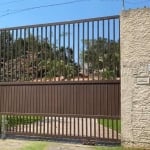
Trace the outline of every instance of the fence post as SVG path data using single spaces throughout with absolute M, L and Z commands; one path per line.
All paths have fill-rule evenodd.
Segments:
M 121 130 L 122 128 L 121 135 L 122 145 L 126 147 L 130 147 L 141 148 L 145 149 L 150 148 L 150 8 L 144 8 L 142 9 L 137 9 L 133 10 L 123 11 L 120 17 L 121 25 L 121 83 Z
M 2 119 L 1 124 L 2 122 L 1 129 L 1 138 L 4 139 L 6 138 L 6 126 L 7 122 L 6 117 L 5 115 L 2 115 Z

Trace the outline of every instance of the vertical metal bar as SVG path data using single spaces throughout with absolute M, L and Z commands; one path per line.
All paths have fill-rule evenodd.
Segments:
M 32 83 L 34 79 L 34 28 L 32 28 Z
M 45 28 L 45 81 L 47 81 L 47 47 L 48 43 L 47 32 L 47 25 Z
M 70 127 L 69 131 L 70 133 L 70 138 L 72 134 L 71 135 L 72 131 L 72 119 L 70 115 L 69 119 Z
M 53 135 L 53 118 L 51 114 L 51 135 Z
M 73 87 L 74 86 L 70 85 L 71 94 L 69 94 L 69 98 L 71 99 L 70 105 L 71 107 L 70 108 L 70 112 L 68 113 L 73 114 L 73 106 L 72 108 L 73 104 L 73 94 L 74 90 L 73 92 Z M 69 120 L 70 126 L 70 130 L 69 128 L 70 134 L 70 138 L 72 135 L 72 118 L 71 115 Z
M 60 137 L 60 130 L 62 126 L 62 125 L 60 122 L 60 117 L 62 116 L 58 116 L 58 134 Z M 59 97 L 59 101 L 58 106 L 60 106 L 61 106 L 61 99 L 62 101 L 61 94 L 62 96 L 61 90 L 61 86 L 59 86 L 59 94 L 58 92 Z M 61 115 L 62 113 L 62 108 L 60 107 L 59 112 Z M 59 125 L 61 124 L 61 126 Z
M 43 119 L 44 119 L 43 122 L 43 135 L 45 135 L 45 130 L 46 132 L 45 127 L 46 123 L 45 118 L 46 116 L 44 114 Z
M 83 99 L 82 110 L 83 111 L 81 111 L 83 115 L 82 118 L 82 137 L 84 137 L 84 130 L 85 132 L 84 128 L 85 120 L 84 116 L 86 113 L 85 114 L 86 110 L 85 111 L 86 107 L 86 102 L 84 101 L 86 101 L 85 97 L 86 99 L 85 94 L 85 85 L 82 85 L 83 93 L 84 93 L 83 96 L 82 101 Z M 84 38 L 83 37 L 83 39 L 84 39 Z
M 80 55 L 80 24 L 78 22 L 78 80 L 79 82 L 79 78 L 80 66 L 79 61 L 80 57 L 79 59 Z
M 70 90 L 67 90 L 71 92 L 68 92 L 69 96 L 68 99 L 70 99 L 69 104 L 68 106 L 69 110 L 69 114 L 71 114 L 72 110 L 71 111 L 72 106 L 72 95 L 69 93 L 72 93 L 72 86 L 70 84 L 69 87 Z M 71 121 L 71 116 L 67 119 L 70 121 L 68 121 L 70 126 L 69 127 L 70 137 L 71 135 L 71 124 L 72 126 Z M 71 107 L 69 109 L 69 107 L 70 105 Z
M 27 74 L 27 81 L 31 80 L 30 79 L 30 74 L 29 70 L 30 64 L 30 28 L 28 28 L 28 45 L 27 58 L 28 59 L 27 62 L 27 71 L 28 69 Z
M 34 136 L 35 132 L 35 122 L 34 122 L 30 125 L 32 125 L 31 130 L 31 134 L 33 134 Z M 33 121 L 34 120 L 37 119 L 36 116 L 32 116 Z
M 66 117 L 66 135 L 64 136 L 68 136 L 68 116 L 66 115 L 65 119 Z
M 52 98 L 53 91 L 52 90 L 53 86 L 49 86 L 49 90 L 51 91 L 50 96 L 50 102 L 51 106 L 50 104 L 51 113 L 53 113 L 53 96 Z M 50 130 L 52 136 L 52 116 L 50 115 L 49 119 L 50 117 Z
M 85 97 L 85 107 L 86 105 L 85 113 L 87 116 L 88 105 L 88 98 L 87 94 L 88 96 L 87 89 L 87 85 L 85 85 L 85 94 L 86 92 Z M 88 126 L 87 117 L 86 115 L 85 117 L 85 128 L 86 132 L 85 135 L 87 139 L 88 133 Z
M 113 67 L 115 75 L 115 80 L 117 77 L 117 73 L 116 66 L 117 68 L 116 63 L 117 60 L 115 59 L 116 47 L 115 36 L 116 32 L 115 27 L 115 19 L 113 19 L 113 43 L 114 41 L 113 47 L 114 51 L 113 49 L 113 57 L 114 55 L 113 64 L 114 62 Z
M 16 119 L 16 124 L 18 124 L 19 124 L 18 121 L 18 115 L 17 114 L 15 115 Z M 18 125 L 16 127 L 15 133 L 16 132 L 17 134 L 18 129 Z
M 18 90 L 18 107 L 17 105 L 18 109 L 17 107 L 18 112 L 21 112 L 22 108 L 22 104 L 21 106 L 22 102 L 22 87 L 18 88 L 17 92 Z M 19 114 L 19 133 L 21 128 L 20 120 L 21 114 Z
M 106 93 L 106 97 L 107 101 L 106 99 L 107 103 L 107 116 L 109 116 L 109 101 L 108 88 L 108 84 L 106 85 L 107 87 L 105 88 L 107 88 Z M 106 121 L 107 119 L 107 137 L 109 140 L 109 120 L 111 119 L 107 118 Z
M 98 70 L 98 80 L 100 80 L 100 67 L 99 62 L 101 58 L 100 57 L 100 46 L 99 48 L 97 44 L 97 52 L 99 53 L 98 57 L 99 55 L 98 60 L 98 67 L 99 65 Z M 99 21 L 97 21 L 97 42 L 98 44 L 100 39 L 99 34 Z
M 10 44 L 10 30 L 7 31 L 8 35 L 6 42 L 6 47 L 7 55 L 6 53 L 7 57 L 7 80 L 9 83 L 9 58 Z
M 100 111 L 99 109 L 100 115 L 102 111 L 101 103 L 102 99 L 102 85 L 99 86 L 99 91 L 100 95 L 98 99 L 99 99 L 100 102 L 99 105 L 100 103 L 99 107 Z M 99 140 L 101 137 L 101 129 L 100 124 L 101 126 L 100 122 L 100 118 L 98 118 L 99 124 L 98 128 L 99 134 Z
M 89 22 L 87 22 L 87 50 L 88 52 L 86 57 L 88 58 L 86 58 L 87 60 L 88 65 L 87 63 L 88 66 L 88 81 L 89 79 L 89 74 L 90 76 L 89 71 Z
M 39 121 L 37 121 L 36 124 L 36 132 L 35 130 L 36 134 L 38 134 L 38 130 L 39 126 L 38 127 Z M 38 91 L 37 88 L 39 87 L 36 87 L 36 95 L 37 101 L 38 103 L 37 92 Z M 36 116 L 38 120 L 39 120 L 39 116 Z M 37 104 L 36 107 L 38 106 Z M 37 107 L 36 110 L 38 109 Z
M 27 134 L 28 130 L 28 127 L 26 122 L 25 127 L 25 131 Z M 24 91 L 25 89 L 25 95 L 27 95 L 28 91 L 27 92 L 27 88 L 26 85 Z M 24 107 L 24 112 L 27 113 L 27 108 L 25 109 Z M 27 115 L 23 115 L 25 116 L 26 119 L 27 117 Z
M 118 140 L 119 129 L 118 126 L 118 119 L 116 119 L 116 139 Z
M 50 28 L 50 63 L 52 63 L 52 26 L 49 27 Z M 51 81 L 51 75 L 50 75 L 50 81 Z M 51 74 L 51 73 L 50 73 Z
M 78 121 L 78 138 L 80 135 L 80 121 L 79 123 L 80 120 L 79 115 L 77 119 L 78 119 L 77 123 Z
M 6 53 L 6 29 L 4 32 L 4 46 L 3 59 L 3 82 L 5 82 L 5 61 L 6 57 L 5 59 Z
M 84 120 L 82 116 L 82 137 L 84 137 Z
M 66 42 L 65 33 L 66 35 L 65 30 L 65 25 L 64 23 L 63 30 L 63 41 L 64 55 L 64 65 L 66 65 L 66 47 L 65 49 Z M 66 71 L 64 67 L 63 72 L 64 80 L 66 78 L 65 75 L 65 71 Z
M 70 68 L 71 66 L 70 67 L 71 64 L 70 60 L 71 60 L 70 47 L 70 24 L 68 24 L 68 54 L 67 63 L 69 64 L 67 64 Z M 70 69 L 68 69 L 67 74 L 67 75 L 69 78 L 70 80 L 70 72 L 71 74 Z M 67 78 L 67 80 L 68 80 L 68 79 Z
M 118 110 L 119 112 L 118 111 L 117 117 L 118 115 L 119 114 L 119 118 L 121 113 L 120 111 L 121 105 L 121 100 L 120 96 L 121 98 L 120 89 L 120 83 L 117 87 L 118 97 L 118 103 L 117 107 L 118 105 Z M 118 126 L 119 122 L 119 119 L 121 118 L 117 119 L 117 128 L 116 126 L 117 130 L 117 140 L 119 137 L 118 138 L 119 135 L 119 124 Z M 120 33 L 119 35 L 119 41 L 120 39 Z M 120 21 L 119 23 L 119 28 L 120 26 Z M 119 34 L 120 32 L 120 27 L 119 29 Z
M 114 104 L 115 94 L 114 96 L 115 92 L 115 85 L 113 84 L 112 86 L 113 90 L 112 88 L 112 93 L 111 106 L 111 116 L 114 116 L 114 110 L 113 112 L 114 108 L 113 110 Z M 114 126 L 113 121 L 114 121 L 112 117 L 111 119 L 112 131 L 112 139 L 114 139 Z
M 99 101 L 97 91 L 98 91 L 97 86 L 95 83 L 94 88 L 94 92 L 93 90 L 94 96 L 94 107 L 95 107 L 94 111 L 95 109 L 94 113 L 95 115 L 98 111 L 97 107 L 98 103 L 98 99 Z M 97 134 L 97 129 L 96 126 L 97 128 L 96 123 L 96 119 L 98 118 L 94 117 L 94 137 L 96 138 L 97 137 L 96 132 Z M 95 91 L 96 91 L 96 92 L 95 93 Z
M 103 137 L 105 140 L 106 135 L 105 137 L 105 119 L 103 117 L 102 119 L 103 131 Z
M 111 56 L 112 58 L 111 54 L 110 43 L 110 20 L 108 18 L 108 51 L 109 61 L 108 59 L 109 63 L 109 66 L 108 67 L 110 72 L 111 68 Z
M 37 49 L 36 52 L 37 57 L 36 60 L 36 82 L 38 82 L 39 76 L 39 68 L 41 67 L 38 66 L 39 54 L 40 54 L 39 51 L 39 45 L 38 47 L 39 43 L 39 28 L 37 26 L 36 31 L 36 37 L 37 35 L 36 40 L 36 44 L 37 42 L 36 49 Z
M 13 53 L 14 49 L 13 51 L 14 45 L 13 47 L 14 43 L 13 44 L 14 37 L 13 39 L 14 35 L 13 29 L 11 35 L 12 37 L 10 45 L 11 45 L 10 51 L 12 52 L 10 52 L 11 56 L 10 55 L 11 63 L 11 69 L 10 70 L 11 74 L 10 72 L 11 80 L 10 80 L 12 83 L 13 79 L 13 56 L 14 58 L 13 54 L 14 55 Z
M 22 132 L 21 127 L 22 126 L 21 121 L 22 116 L 20 114 L 19 119 L 19 132 L 21 133 Z
M 58 116 L 58 134 L 60 137 L 60 116 Z
M 32 113 L 31 112 L 32 100 L 32 94 L 30 93 L 33 93 L 33 88 L 32 87 L 34 86 L 29 86 L 28 89 L 29 94 L 30 92 L 29 97 L 29 106 L 31 107 L 28 108 L 28 112 Z M 29 117 L 30 119 L 29 128 L 29 132 L 31 135 L 31 115 Z M 31 48 L 32 50 L 32 47 Z M 31 54 L 32 54 L 32 53 L 31 52 Z M 31 59 L 31 61 L 32 61 L 32 60 Z
M 18 29 L 16 29 L 16 44 L 15 51 L 16 53 L 15 57 L 16 55 L 15 59 L 16 63 L 16 69 L 15 67 L 16 71 L 15 70 L 16 74 L 16 82 L 18 79 Z
M 24 134 L 24 129 L 25 129 L 24 125 L 25 123 L 23 121 L 22 127 L 22 131 Z M 22 120 L 24 120 L 24 114 L 22 117 Z
M 112 139 L 114 139 L 114 119 L 111 119 L 112 129 Z
M 63 85 L 61 89 L 62 89 L 62 109 L 63 107 L 62 111 L 63 115 L 65 111 L 64 110 L 64 97 L 65 99 L 64 94 L 64 90 Z M 62 136 L 64 136 L 64 116 L 62 116 Z
M 26 79 L 26 27 L 24 30 L 24 63 L 23 67 L 24 69 L 23 68 L 24 76 L 24 82 Z
M 96 125 L 96 118 L 94 118 L 94 137 L 96 140 L 96 130 L 97 132 Z
M 38 89 L 37 91 L 38 86 L 36 86 L 35 91 L 35 98 L 37 103 L 38 103 L 37 93 Z M 36 130 L 35 131 L 36 134 L 38 134 L 38 122 L 40 121 L 37 121 L 35 125 Z M 35 109 L 36 108 L 35 110 L 37 111 L 38 110 L 38 106 L 36 103 L 35 107 L 36 105 Z M 39 120 L 39 116 L 35 116 L 37 117 L 35 118 Z
M 103 19 L 102 25 L 103 27 L 102 26 L 103 32 L 102 30 L 103 35 L 102 40 L 103 38 L 103 73 L 104 73 L 106 65 L 105 67 L 105 56 L 104 58 L 105 52 L 105 23 Z M 104 79 L 103 75 L 102 78 L 103 79 Z
M 54 72 L 54 81 L 56 81 L 56 24 L 54 27 L 54 66 L 55 64 L 54 69 L 55 67 Z
M 36 91 L 36 87 L 32 87 L 33 91 L 33 95 L 31 99 L 32 101 L 32 106 L 31 110 L 32 108 L 31 113 L 35 113 L 36 111 L 36 93 L 35 93 Z M 33 122 L 32 125 L 32 133 L 35 134 L 35 122 Z M 34 121 L 36 119 L 37 120 L 36 116 L 34 114 L 33 119 Z
M 49 114 L 47 117 L 47 135 L 49 135 L 49 127 L 50 129 L 49 120 Z M 48 106 L 49 106 L 49 105 L 48 104 Z
M 7 121 L 6 124 L 7 122 L 6 127 L 6 132 L 9 131 L 10 131 L 10 129 Z M 6 122 L 10 116 L 11 115 L 6 115 Z M 1 116 L 0 115 L 0 117 L 1 117 Z
M 84 34 L 85 27 L 84 26 L 84 21 L 83 23 L 83 32 L 82 30 L 83 34 L 82 32 L 83 36 L 82 34 L 83 38 L 82 36 L 83 40 L 83 57 L 82 55 L 83 59 L 82 57 L 83 61 L 83 79 L 84 81 L 85 73 L 85 52 L 84 47 L 85 49 L 84 45 L 85 43 L 84 39 L 85 41 Z
M 75 61 L 75 24 L 73 24 L 73 64 Z M 73 72 L 73 82 L 75 79 L 75 72 Z
M 92 80 L 95 80 L 95 73 L 94 75 L 95 69 L 95 58 L 93 56 L 92 61 L 93 61 L 92 64 L 93 62 L 92 69 Z M 92 47 L 93 47 L 95 43 L 94 36 L 94 21 L 92 21 Z
M 59 80 L 60 82 L 61 73 L 62 75 L 61 70 L 61 60 L 62 62 L 61 58 L 62 60 L 61 55 L 61 49 L 60 51 L 61 47 L 61 25 L 59 25 L 59 34 L 58 32 L 59 36 L 59 43 L 58 41 L 59 47 L 58 45 L 59 50 L 58 54 L 59 64 Z M 59 119 L 60 119 L 60 118 L 59 117 Z
M 85 121 L 86 125 L 85 128 L 86 126 L 86 139 L 88 136 L 88 127 L 87 116 L 86 119 L 86 123 Z
M 22 40 L 22 29 L 20 29 L 20 72 L 19 70 L 20 74 L 20 81 L 22 81 L 22 76 L 23 78 L 22 71 L 22 57 L 23 53 Z
M 90 137 L 92 137 L 92 124 L 91 117 L 89 118 L 90 120 Z
M 70 91 L 66 93 L 66 97 L 65 97 L 67 100 L 66 107 L 66 111 L 65 112 L 69 113 L 68 109 L 67 111 L 68 107 L 69 106 L 70 106 L 69 102 L 70 104 L 70 101 L 68 101 L 68 97 L 69 99 L 68 95 L 70 94 L 67 94 L 71 91 L 69 90 L 68 89 L 67 87 L 67 91 L 68 91 Z M 66 136 L 68 136 L 68 120 L 69 118 L 66 114 Z M 70 86 L 69 87 L 69 88 L 70 90 Z M 67 59 L 67 61 L 68 61 L 68 60 Z
M 42 133 L 42 116 L 40 116 L 40 136 Z
M 41 57 L 41 61 L 43 61 L 43 27 L 41 27 L 41 47 L 40 51 Z M 42 83 L 43 73 L 43 62 L 40 67 L 41 71 L 41 81 Z
M 57 113 L 57 86 L 54 86 L 54 113 Z M 56 114 L 54 117 L 54 134 L 56 137 Z M 55 45 L 55 47 L 56 47 L 56 46 Z M 55 79 L 55 81 L 56 81 L 56 80 Z
M 73 110 L 73 114 L 75 114 L 75 103 L 76 105 L 75 98 L 75 93 L 76 95 L 75 90 L 75 85 L 73 85 L 73 92 L 74 90 L 73 95 L 73 107 L 74 105 Z M 73 136 L 75 136 L 75 116 L 73 116 Z

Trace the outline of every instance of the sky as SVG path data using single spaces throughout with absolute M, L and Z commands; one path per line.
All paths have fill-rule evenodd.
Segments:
M 39 24 L 64 21 L 80 19 L 99 17 L 117 15 L 119 15 L 123 9 L 122 0 L 0 0 L 0 28 L 2 28 L 18 26 L 26 25 Z M 126 10 L 131 9 L 143 8 L 144 6 L 149 7 L 150 7 L 150 0 L 125 0 L 125 8 Z M 31 9 L 27 11 L 23 11 L 21 10 L 42 6 L 47 6 L 45 5 L 50 5 L 52 6 L 35 9 Z M 57 5 L 59 4 L 64 4 L 62 5 Z M 65 4 L 65 3 L 69 3 L 70 4 Z M 57 6 L 53 6 L 51 5 L 56 5 Z M 17 13 L 12 13 L 15 12 Z

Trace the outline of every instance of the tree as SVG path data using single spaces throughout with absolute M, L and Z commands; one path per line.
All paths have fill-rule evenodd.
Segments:
M 1 81 L 12 81 L 23 80 L 28 81 L 32 80 L 36 78 L 44 78 L 42 77 L 51 78 L 63 76 L 68 79 L 69 79 L 78 74 L 78 66 L 73 59 L 73 49 L 72 49 L 68 47 L 67 48 L 63 47 L 59 48 L 54 44 L 50 44 L 47 37 L 41 39 L 32 35 L 28 37 L 24 38 L 14 38 L 14 36 L 12 36 L 10 32 L 1 32 L 0 38 L 1 44 L 0 50 L 1 61 L 1 63 L 4 58 L 3 62 L 4 61 L 3 65 L 1 65 Z
M 98 74 L 102 73 L 101 74 L 101 76 L 106 79 L 112 79 L 120 76 L 120 55 L 119 42 L 111 40 L 109 42 L 108 39 L 99 38 L 98 40 L 92 40 L 94 41 L 89 40 L 85 40 L 84 42 L 86 45 L 86 50 L 84 50 L 84 55 L 82 50 L 82 58 L 81 56 L 82 61 L 83 63 L 83 61 L 88 64 L 89 67 L 88 68 L 89 73 Z
M 40 66 L 45 66 L 45 70 L 44 75 L 45 76 L 49 78 L 59 77 L 63 76 L 66 79 L 70 79 L 78 74 L 77 71 L 78 73 L 78 65 L 74 62 L 73 57 L 73 50 L 71 48 L 67 48 L 61 47 L 59 50 L 56 46 L 54 49 L 53 47 L 53 52 L 54 58 L 49 58 L 46 60 L 42 60 L 39 65 Z

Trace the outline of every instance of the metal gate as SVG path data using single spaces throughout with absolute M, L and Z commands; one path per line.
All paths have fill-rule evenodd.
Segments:
M 111 16 L 109 17 L 104 17 L 72 21 L 44 24 L 1 29 L 0 30 L 0 113 L 6 121 L 6 133 L 13 135 L 21 135 L 36 136 L 70 138 L 85 139 L 101 141 L 109 141 L 120 142 L 120 54 L 120 46 L 119 41 L 120 37 L 119 24 L 119 16 Z

